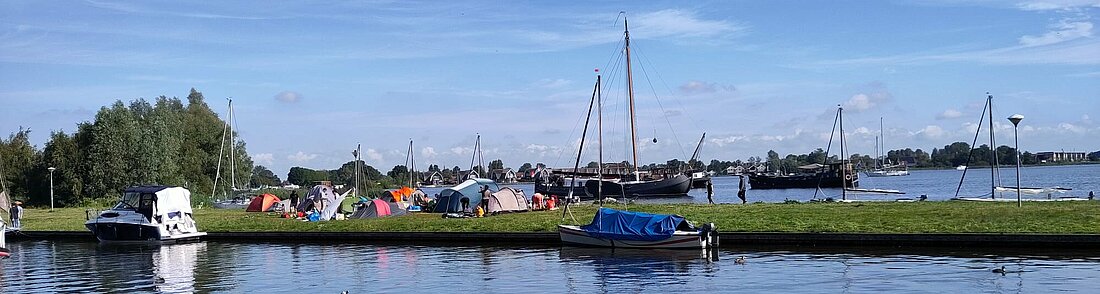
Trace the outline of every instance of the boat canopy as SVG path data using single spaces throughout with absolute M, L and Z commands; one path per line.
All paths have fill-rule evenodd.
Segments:
M 681 216 L 675 215 L 654 214 L 639 212 L 624 211 L 608 208 L 600 208 L 590 224 L 579 227 L 594 237 L 616 240 L 647 241 L 656 241 L 670 238 L 676 230 L 686 230 L 695 231 L 694 227 Z
M 171 218 L 170 214 L 174 213 L 176 214 L 181 213 L 192 214 L 192 209 L 190 199 L 191 193 L 187 189 L 180 187 L 154 186 L 141 186 L 128 188 L 123 193 L 135 193 L 139 195 L 144 194 L 154 194 L 156 197 L 155 204 L 156 208 L 155 213 L 157 216 L 161 216 L 165 219 Z

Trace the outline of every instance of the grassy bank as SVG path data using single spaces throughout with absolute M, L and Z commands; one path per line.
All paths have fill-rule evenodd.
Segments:
M 691 205 L 679 204 L 611 206 L 637 211 L 680 214 L 696 223 L 713 222 L 724 232 L 829 232 L 852 233 L 1037 233 L 1060 234 L 1100 234 L 1100 201 L 1025 203 L 1023 208 L 1017 208 L 1015 203 L 948 202 L 888 203 L 810 203 L 788 204 L 710 205 Z M 206 209 L 195 210 L 200 229 L 208 232 L 275 231 L 373 232 L 388 231 L 503 232 L 554 232 L 562 217 L 561 210 L 510 214 L 474 219 L 444 219 L 438 214 L 418 214 L 378 219 L 317 222 L 306 222 L 284 219 L 268 213 L 247 213 L 240 210 Z M 84 231 L 84 208 L 64 208 L 50 212 L 40 209 L 27 209 L 23 222 L 25 230 Z M 572 206 L 576 220 L 583 224 L 589 222 L 597 207 L 590 205 Z

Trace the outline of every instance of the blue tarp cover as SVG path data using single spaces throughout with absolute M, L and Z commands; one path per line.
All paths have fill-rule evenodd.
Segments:
M 670 238 L 681 223 L 685 221 L 683 217 L 674 215 L 653 214 L 638 212 L 622 211 L 609 208 L 600 208 L 591 223 L 580 227 L 594 237 L 617 240 L 646 241 L 656 241 Z

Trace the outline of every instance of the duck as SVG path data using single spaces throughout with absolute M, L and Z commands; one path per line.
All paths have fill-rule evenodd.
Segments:
M 742 256 L 735 259 L 734 263 L 740 265 L 744 265 L 746 262 L 745 258 L 746 257 Z
M 1001 268 L 996 268 L 992 269 L 993 274 L 994 273 L 1005 274 L 1006 272 L 1005 267 L 1003 266 L 999 267 Z

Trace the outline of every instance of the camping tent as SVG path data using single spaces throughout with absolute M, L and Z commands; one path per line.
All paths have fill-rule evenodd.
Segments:
M 297 208 L 298 211 L 309 211 L 318 203 L 330 204 L 331 203 L 336 203 L 337 196 L 333 188 L 325 185 L 315 185 L 309 192 L 303 200 L 299 204 Z
M 246 209 L 247 212 L 260 212 L 271 211 L 275 205 L 281 201 L 277 196 L 270 194 L 263 194 L 253 198 Z
M 480 203 L 481 199 L 480 190 L 482 186 L 487 186 L 493 191 L 499 190 L 498 184 L 490 179 L 478 178 L 474 178 L 465 181 L 456 186 L 445 189 L 438 194 L 436 206 L 433 211 L 439 213 L 462 212 L 461 198 L 466 198 L 470 201 L 468 208 L 472 209 Z
M 522 190 L 518 190 L 511 187 L 504 187 L 489 197 L 488 208 L 488 212 L 493 213 L 527 211 L 529 208 L 528 202 L 524 193 Z
M 367 205 L 355 212 L 350 218 L 354 219 L 375 218 L 387 216 L 397 216 L 406 214 L 405 210 L 400 208 L 397 203 L 389 202 L 379 199 L 374 199 L 367 203 Z
M 361 196 L 359 197 L 347 197 L 341 202 L 339 212 L 346 213 L 350 213 L 355 211 L 356 204 L 363 202 L 367 202 L 369 201 L 365 198 Z

